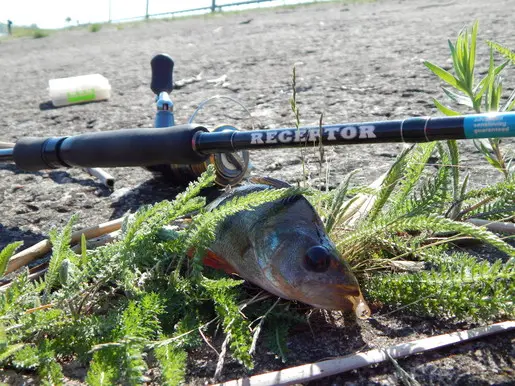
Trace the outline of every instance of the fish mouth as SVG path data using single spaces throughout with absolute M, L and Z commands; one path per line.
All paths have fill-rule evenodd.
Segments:
M 353 285 L 337 284 L 331 286 L 337 296 L 340 300 L 344 300 L 344 302 L 347 306 L 342 308 L 348 311 L 350 307 L 358 319 L 368 319 L 371 315 L 371 311 L 366 302 L 358 285 Z

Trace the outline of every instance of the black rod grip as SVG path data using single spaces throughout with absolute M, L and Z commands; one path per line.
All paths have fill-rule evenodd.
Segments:
M 208 156 L 197 153 L 193 148 L 193 136 L 200 131 L 208 132 L 206 128 L 193 125 L 180 125 L 167 128 L 152 128 L 130 129 L 91 133 L 57 139 L 53 138 L 23 138 L 16 143 L 14 150 L 14 158 L 17 166 L 21 169 L 31 171 L 61 166 L 78 167 L 108 167 L 149 166 L 159 164 L 197 164 L 206 160 Z
M 55 146 L 49 146 L 49 143 L 53 145 L 57 143 L 61 143 L 66 137 L 55 138 L 23 137 L 17 141 L 13 149 L 13 159 L 17 167 L 22 170 L 29 171 L 35 171 L 43 169 L 49 169 L 61 166 L 62 164 L 58 159 L 58 153 Z M 53 147 L 55 151 L 44 151 L 50 148 Z
M 205 161 L 208 157 L 198 153 L 193 150 L 192 142 L 194 134 L 199 131 L 208 131 L 203 127 L 191 125 L 180 125 L 167 128 L 148 128 L 100 132 L 75 136 L 65 139 L 60 147 L 60 159 L 69 166 L 92 167 L 113 167 L 136 166 L 147 166 L 159 164 L 196 164 Z

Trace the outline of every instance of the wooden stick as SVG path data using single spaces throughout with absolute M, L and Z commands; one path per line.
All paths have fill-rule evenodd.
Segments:
M 38 266 L 34 266 L 29 269 L 29 274 L 36 273 L 48 267 L 48 261 L 45 262 L 41 264 L 36 265 Z
M 8 264 L 5 274 L 10 273 L 32 261 L 47 253 L 51 250 L 51 245 L 50 240 L 46 239 L 12 256 Z M 82 234 L 84 234 L 87 239 L 98 237 L 107 233 L 110 233 L 120 229 L 124 218 L 120 218 L 75 232 L 72 235 L 71 243 L 74 244 L 80 241 Z
M 120 232 L 119 231 L 115 231 L 115 232 L 108 233 L 95 238 L 88 239 L 87 242 L 87 249 L 93 249 L 106 244 L 110 243 L 116 239 Z M 80 243 L 79 243 L 72 247 L 72 251 L 76 253 L 80 253 L 82 247 Z
M 111 242 L 119 235 L 120 231 L 119 230 L 98 237 L 89 239 L 87 243 L 87 249 L 93 249 Z M 48 262 L 43 263 L 30 269 L 28 279 L 33 280 L 43 275 L 47 272 L 48 268 Z M 4 291 L 8 289 L 11 285 L 13 281 L 0 283 L 0 291 Z M 79 243 L 72 247 L 72 250 L 76 253 L 80 253 L 81 249 L 81 244 Z
M 42 276 L 48 271 L 48 267 L 46 267 L 36 272 L 32 273 L 28 275 L 28 279 L 32 281 L 33 280 Z M 7 286 L 10 287 L 10 286 L 11 285 Z
M 515 234 L 515 223 L 505 222 L 499 222 L 480 219 L 470 218 L 465 221 L 480 227 L 486 227 L 489 231 L 500 233 Z
M 32 281 L 44 275 L 48 270 L 48 266 L 47 264 L 43 264 L 38 266 L 39 268 L 28 275 L 28 280 Z M 0 285 L 0 292 L 4 292 L 12 286 L 13 281 L 9 281 L 11 282 L 5 282 L 1 284 Z
M 389 356 L 393 358 L 398 358 L 407 356 L 486 336 L 510 330 L 515 328 L 515 321 L 507 321 L 486 326 L 422 339 L 389 347 L 385 349 L 375 349 L 366 352 L 290 368 L 279 371 L 271 372 L 218 384 L 215 386 L 258 386 L 289 385 L 307 382 L 389 360 Z
M 0 149 L 6 149 L 13 148 L 15 145 L 15 143 L 7 142 L 0 142 Z
M 115 180 L 113 176 L 101 168 L 84 168 L 83 170 L 85 171 L 92 176 L 96 177 L 102 184 L 112 190 L 114 187 Z

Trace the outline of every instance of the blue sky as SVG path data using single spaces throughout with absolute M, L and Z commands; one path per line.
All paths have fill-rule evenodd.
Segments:
M 147 0 L 0 0 L 0 22 L 5 23 L 8 18 L 18 25 L 27 25 L 36 24 L 41 28 L 60 28 L 66 26 L 65 18 L 70 17 L 74 25 L 77 21 L 83 23 L 107 21 L 109 17 L 109 7 L 111 3 L 111 16 L 112 20 L 141 16 L 145 14 Z M 169 12 L 176 10 L 202 7 L 211 5 L 212 0 L 149 0 L 149 14 Z M 259 6 L 266 6 L 307 2 L 311 0 L 277 0 L 270 3 L 264 3 Z M 236 0 L 217 0 L 217 4 L 225 4 L 238 1 Z

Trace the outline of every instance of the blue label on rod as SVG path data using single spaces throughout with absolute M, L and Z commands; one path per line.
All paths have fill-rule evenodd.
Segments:
M 464 134 L 467 139 L 487 138 L 508 137 L 515 137 L 515 113 L 493 113 L 489 114 L 485 114 L 465 116 L 464 121 Z

